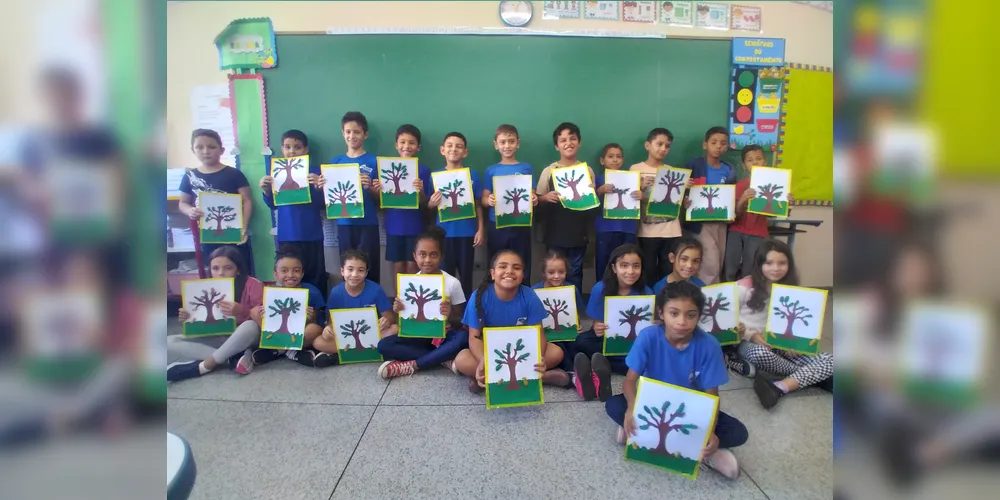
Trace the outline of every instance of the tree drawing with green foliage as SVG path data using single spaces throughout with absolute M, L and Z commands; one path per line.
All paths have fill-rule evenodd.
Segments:
M 623 200 L 624 195 L 630 192 L 630 187 L 622 187 L 612 186 L 612 192 L 618 196 L 618 201 L 617 205 L 612 209 L 617 210 L 626 210 Z
M 398 163 L 392 162 L 390 171 L 383 171 L 381 175 L 384 182 L 392 182 L 394 186 L 394 190 L 392 194 L 395 196 L 401 196 L 405 194 L 400 187 L 400 181 L 407 179 L 409 175 L 407 165 L 403 163 Z
M 512 189 L 506 190 L 503 199 L 508 203 L 513 204 L 513 211 L 512 216 L 517 217 L 521 215 L 521 212 L 519 208 L 519 203 L 522 201 L 526 201 L 530 199 L 527 189 L 521 188 Z
M 505 388 L 507 390 L 515 390 L 523 388 L 517 381 L 516 372 L 516 364 L 526 361 L 530 354 L 526 352 L 519 354 L 526 349 L 522 339 L 519 338 L 512 350 L 512 343 L 507 343 L 504 351 L 502 352 L 498 349 L 493 349 L 497 357 L 494 360 L 495 364 L 495 371 L 501 371 L 502 367 L 506 366 L 509 371 L 509 381 Z
M 201 307 L 205 308 L 207 316 L 203 323 L 215 323 L 219 320 L 214 315 L 214 306 L 225 299 L 224 294 L 215 290 L 215 288 L 211 288 L 210 290 L 202 290 L 202 293 L 189 302 L 189 303 L 194 311 Z
M 332 187 L 328 192 L 328 199 L 331 204 L 335 204 L 340 203 L 342 207 L 341 210 L 341 215 L 345 217 L 349 216 L 348 207 L 348 203 L 357 203 L 357 192 L 354 185 L 349 181 L 338 181 L 336 186 Z
M 442 299 L 437 289 L 426 288 L 422 285 L 418 288 L 414 286 L 413 282 L 410 282 L 404 292 L 404 300 L 417 306 L 418 313 L 414 320 L 420 322 L 427 322 L 428 320 L 424 312 L 424 305 L 431 301 Z
M 679 195 L 684 184 L 683 182 L 685 176 L 683 173 L 675 171 L 668 171 L 664 176 L 660 178 L 658 184 L 661 185 L 666 186 L 666 193 L 661 201 L 662 203 L 676 204 L 678 203 L 673 200 L 672 195 L 675 189 Z
M 765 212 L 773 212 L 774 210 L 773 205 L 774 199 L 782 194 L 782 186 L 775 184 L 766 184 L 756 188 L 758 198 L 762 198 L 766 200 L 766 204 L 763 210 Z
M 547 312 L 552 316 L 554 323 L 554 328 L 558 329 L 560 325 L 558 318 L 560 314 L 565 314 L 568 310 L 568 305 L 566 301 L 559 299 L 547 298 L 543 300 L 543 304 Z
M 576 201 L 580 200 L 582 198 L 578 191 L 577 186 L 585 177 L 583 173 L 579 173 L 579 177 L 574 176 L 574 171 L 567 171 L 562 177 L 556 176 L 556 180 L 559 187 L 564 189 L 567 188 L 571 189 L 572 195 L 571 200 Z
M 719 188 L 707 188 L 700 191 L 700 196 L 707 199 L 708 203 L 706 213 L 711 214 L 715 212 L 715 209 L 713 205 L 713 200 L 719 196 Z
M 782 336 L 786 338 L 794 338 L 793 327 L 795 321 L 800 321 L 808 327 L 808 319 L 814 317 L 809 313 L 809 308 L 800 305 L 798 300 L 791 302 L 790 296 L 782 296 L 779 300 L 780 306 L 773 307 L 775 314 L 779 317 L 787 321 L 786 327 Z
M 661 408 L 645 406 L 643 408 L 645 414 L 640 414 L 636 415 L 637 420 L 644 422 L 638 426 L 640 430 L 646 430 L 654 427 L 658 432 L 659 438 L 657 447 L 650 451 L 654 453 L 665 455 L 669 455 L 666 446 L 666 438 L 670 432 L 677 431 L 685 435 L 689 435 L 691 430 L 698 429 L 698 426 L 694 424 L 673 424 L 677 418 L 684 418 L 686 415 L 684 411 L 685 404 L 682 402 L 674 413 L 668 416 L 667 412 L 671 404 L 671 401 L 666 401 Z
M 226 206 L 221 205 L 217 206 L 208 207 L 206 212 L 205 219 L 208 222 L 216 221 L 216 226 L 213 235 L 223 235 L 224 231 L 222 226 L 223 222 L 230 222 L 236 219 L 238 214 L 232 206 Z
M 293 170 L 303 167 L 304 165 L 301 159 L 293 158 L 280 158 L 273 161 L 274 166 L 272 172 L 272 177 L 277 177 L 279 173 L 285 173 L 285 179 L 279 187 L 277 191 L 294 190 L 302 188 L 294 179 L 292 175 Z
M 620 311 L 621 317 L 619 320 L 619 325 L 628 324 L 630 328 L 629 333 L 625 338 L 625 340 L 634 341 L 637 335 L 636 326 L 639 321 L 646 320 L 650 320 L 652 316 L 651 308 L 648 304 L 639 308 L 637 305 L 632 305 L 628 310 Z
M 368 332 L 371 328 L 365 320 L 360 319 L 356 321 L 351 321 L 345 324 L 340 325 L 341 335 L 346 338 L 353 337 L 355 344 L 355 348 L 359 350 L 367 348 L 361 343 L 361 336 Z
M 724 331 L 720 326 L 715 316 L 721 311 L 730 311 L 729 306 L 731 305 L 723 294 L 719 293 L 715 298 L 707 297 L 705 307 L 701 321 L 706 324 L 711 320 L 712 326 L 710 333 L 717 334 Z
M 456 179 L 441 187 L 440 192 L 442 196 L 450 199 L 450 212 L 456 213 L 460 211 L 459 204 L 459 197 L 464 194 L 466 190 L 463 186 L 464 182 L 458 179 Z
M 288 329 L 288 320 L 290 315 L 299 311 L 302 304 L 291 297 L 283 299 L 275 299 L 269 307 L 271 313 L 269 317 L 281 316 L 282 322 L 279 329 L 272 333 L 287 334 L 292 334 Z

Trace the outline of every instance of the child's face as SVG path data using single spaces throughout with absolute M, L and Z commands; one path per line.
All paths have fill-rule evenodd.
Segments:
M 688 297 L 670 299 L 663 306 L 660 311 L 668 339 L 673 340 L 682 340 L 690 337 L 697 326 L 700 314 L 694 301 Z
M 274 273 L 275 280 L 280 286 L 285 287 L 292 288 L 296 287 L 300 284 L 303 277 L 303 268 L 302 263 L 299 259 L 286 257 L 278 260 L 275 264 Z
M 360 125 L 356 122 L 351 121 L 344 124 L 342 131 L 345 142 L 350 149 L 361 149 L 365 140 L 368 138 L 368 132 L 365 132 Z
M 203 166 L 214 166 L 218 164 L 224 149 L 214 138 L 203 136 L 196 137 L 192 145 L 192 150 Z
M 600 160 L 601 165 L 605 167 L 606 169 L 617 170 L 621 168 L 623 164 L 623 153 L 621 149 L 615 148 L 610 148 Z
M 655 137 L 652 141 L 648 141 L 644 143 L 645 148 L 648 152 L 650 157 L 658 162 L 662 162 L 669 152 L 671 145 L 670 139 L 665 135 L 662 134 Z
M 523 262 L 520 257 L 516 254 L 508 252 L 498 256 L 493 268 L 490 271 L 491 276 L 497 287 L 509 290 L 519 288 L 523 279 Z
M 437 242 L 431 239 L 420 239 L 417 243 L 413 256 L 421 272 L 425 274 L 436 274 L 440 272 L 440 263 L 442 259 L 441 250 Z
M 580 145 L 580 139 L 568 129 L 563 129 L 557 137 L 556 148 L 562 159 L 576 159 L 578 150 Z
M 762 166 L 766 166 L 766 160 L 762 151 L 758 150 L 754 150 L 747 153 L 743 161 L 745 169 L 749 170 L 755 167 Z
M 217 257 L 212 259 L 210 265 L 210 271 L 213 278 L 235 278 L 238 274 L 238 269 L 233 261 L 226 257 Z
M 495 148 L 500 152 L 502 159 L 513 159 L 519 147 L 519 139 L 516 134 L 510 133 L 500 133 L 494 141 Z
M 642 270 L 641 258 L 638 254 L 632 253 L 622 255 L 613 265 L 613 269 L 621 285 L 630 287 L 636 283 L 641 276 Z
M 927 254 L 912 248 L 901 253 L 892 273 L 893 284 L 898 293 L 904 296 L 919 297 L 928 293 L 931 287 L 932 265 Z
M 449 136 L 444 142 L 440 149 L 440 153 L 444 156 L 447 162 L 453 164 L 459 164 L 463 159 L 467 157 L 468 153 L 465 142 L 460 137 Z
M 683 280 L 687 280 L 699 273 L 702 256 L 700 250 L 690 247 L 684 249 L 679 256 L 673 253 L 669 253 L 669 258 L 674 270 Z
M 768 252 L 765 263 L 762 266 L 762 272 L 765 278 L 772 282 L 777 282 L 784 278 L 788 271 L 788 260 L 785 254 L 773 250 Z
M 565 282 L 567 271 L 565 262 L 561 259 L 554 259 L 549 261 L 546 261 L 544 271 L 544 280 L 547 285 L 557 287 L 562 286 Z
M 342 264 L 341 271 L 342 276 L 347 284 L 352 288 L 358 288 L 363 284 L 368 272 L 367 265 L 362 261 L 358 259 L 349 259 Z
M 407 158 L 410 157 L 414 157 L 420 149 L 420 145 L 415 136 L 407 133 L 403 133 L 398 136 L 396 140 L 396 148 L 401 157 Z
M 717 159 L 721 157 L 725 152 L 728 147 L 728 136 L 724 134 L 718 133 L 710 136 L 708 140 L 703 142 L 703 148 L 706 152 L 706 155 L 710 158 Z
M 282 143 L 282 152 L 285 158 L 292 157 L 308 155 L 308 147 L 303 144 L 300 140 L 293 138 L 285 138 Z

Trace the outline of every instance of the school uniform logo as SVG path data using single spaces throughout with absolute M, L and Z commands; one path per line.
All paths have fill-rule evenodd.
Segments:
M 698 381 L 699 375 L 700 377 L 700 372 L 692 369 L 689 374 L 689 379 L 688 383 L 689 387 L 693 388 L 700 391 L 701 389 L 700 383 Z
M 516 321 L 516 325 L 514 326 L 524 326 L 526 323 L 528 318 L 526 317 L 519 317 Z

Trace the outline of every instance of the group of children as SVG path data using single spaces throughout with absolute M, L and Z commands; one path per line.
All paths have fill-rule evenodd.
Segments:
M 386 209 L 386 260 L 393 262 L 396 273 L 443 274 L 446 288 L 440 311 L 449 320 L 446 339 L 399 338 L 396 315 L 404 308 L 398 297 L 392 302 L 379 284 L 376 157 L 362 149 L 368 130 L 365 116 L 352 111 L 341 120 L 348 152 L 332 162 L 361 164 L 366 218 L 337 220 L 343 282 L 333 287 L 324 302 L 325 272 L 316 272 L 322 261 L 322 247 L 303 225 L 320 217 L 323 196 L 315 192 L 316 206 L 278 207 L 278 241 L 273 286 L 309 288 L 305 347 L 298 351 L 259 350 L 263 284 L 251 275 L 248 243 L 212 249 L 209 255 L 212 278 L 235 278 L 237 301 L 220 304 L 223 312 L 236 318 L 237 328 L 208 359 L 171 364 L 166 374 L 170 382 L 201 376 L 223 363 L 241 375 L 282 356 L 316 368 L 338 364 L 335 333 L 327 323 L 329 310 L 375 307 L 379 315 L 379 351 L 386 360 L 377 371 L 386 380 L 441 365 L 467 378 L 469 391 L 480 392 L 485 384 L 482 329 L 539 324 L 548 314 L 533 289 L 575 284 L 578 306 L 584 306 L 580 290 L 589 213 L 563 209 L 551 183 L 551 167 L 576 164 L 581 131 L 571 123 L 559 124 L 552 137 L 561 159 L 544 170 L 530 200 L 541 207 L 548 249 L 542 269 L 544 280 L 533 287 L 524 286 L 531 269 L 531 227 L 496 228 L 492 187 L 495 176 L 533 173 L 530 165 L 515 160 L 520 138 L 512 125 L 499 126 L 494 142 L 502 161 L 486 169 L 482 184 L 473 171 L 473 188 L 489 212 L 489 225 L 480 209 L 478 218 L 424 226 L 420 210 Z M 707 224 L 689 230 L 699 236 L 684 236 L 680 220 L 645 216 L 639 221 L 607 220 L 597 214 L 597 282 L 584 309 L 594 323 L 573 342 L 544 343 L 537 369 L 544 384 L 575 389 L 584 400 L 604 400 L 608 415 L 619 425 L 617 437 L 621 445 L 635 429 L 633 416 L 636 383 L 641 375 L 718 396 L 718 388 L 728 382 L 726 357 L 737 372 L 754 379 L 754 388 L 763 406 L 771 409 L 784 394 L 814 384 L 832 387 L 832 355 L 806 356 L 770 348 L 763 334 L 771 283 L 798 285 L 791 251 L 784 243 L 759 235 L 760 242 L 741 237 L 728 239 L 756 249 L 741 261 L 747 276 L 738 281 L 742 342 L 724 356 L 717 340 L 696 326 L 706 300 L 699 287 L 719 281 L 723 257 L 727 252 L 725 225 Z M 606 297 L 656 294 L 655 323 L 641 332 L 627 356 L 604 356 L 601 352 L 605 332 L 604 303 Z M 224 183 L 244 195 L 244 220 L 249 220 L 248 184 L 239 171 L 219 164 L 222 148 L 212 131 L 195 131 L 192 147 L 203 164 L 182 180 L 181 210 L 193 218 L 201 215 L 190 199 L 197 187 L 219 189 Z M 712 438 L 703 452 L 704 462 L 730 479 L 739 475 L 739 466 L 729 449 L 747 441 L 747 430 L 738 420 L 720 411 Z M 729 144 L 720 145 L 726 130 L 714 127 L 705 135 L 706 156 L 691 163 L 692 177 L 710 183 L 732 182 L 732 169 L 719 158 Z M 674 139 L 668 129 L 651 130 L 645 143 L 649 159 L 630 168 L 643 174 L 641 189 L 630 195 L 646 204 L 656 172 Z M 467 151 L 464 135 L 449 132 L 440 148 L 449 169 L 461 167 Z M 489 273 L 475 290 L 471 290 L 472 249 L 485 241 L 489 250 Z M 413 157 L 420 150 L 420 132 L 410 124 L 398 129 L 396 147 L 402 157 Z M 425 166 L 419 165 L 417 182 L 424 206 L 435 207 L 441 199 Z M 281 140 L 285 156 L 308 154 L 307 138 L 298 131 L 288 131 Z M 622 147 L 611 143 L 603 148 L 600 162 L 607 170 L 622 168 Z M 742 151 L 746 167 L 764 164 L 759 146 Z M 622 395 L 612 396 L 611 373 L 626 375 Z M 308 178 L 314 189 L 322 190 L 325 181 L 315 168 Z M 758 223 L 738 220 L 729 231 L 741 231 Z M 607 191 L 601 176 L 593 177 L 600 195 Z M 763 370 L 786 378 L 775 383 L 762 375 Z M 260 181 L 268 201 L 270 177 Z M 179 318 L 185 320 L 189 313 L 181 308 Z

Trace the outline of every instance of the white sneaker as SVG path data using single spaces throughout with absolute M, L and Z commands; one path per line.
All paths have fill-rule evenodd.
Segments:
M 724 476 L 729 479 L 734 479 L 738 478 L 740 474 L 740 470 L 738 462 L 734 454 L 730 451 L 726 449 L 718 449 L 715 453 L 708 457 L 704 458 L 702 462 L 709 467 L 715 470 Z

